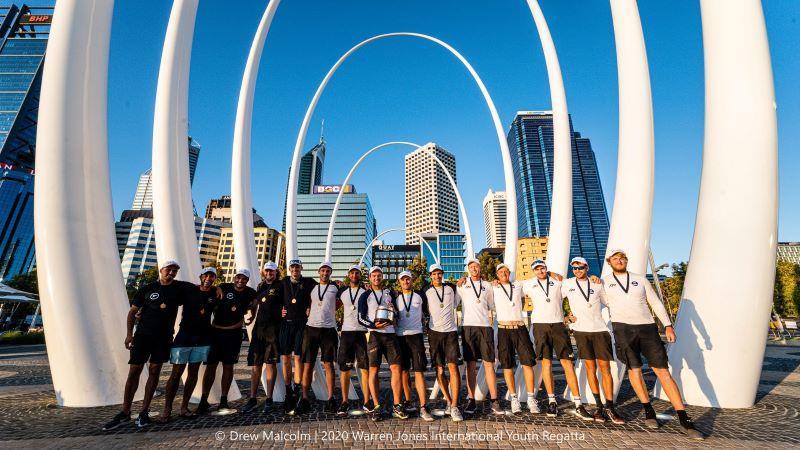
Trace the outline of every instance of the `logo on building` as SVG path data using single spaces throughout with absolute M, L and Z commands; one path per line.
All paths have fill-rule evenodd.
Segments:
M 337 194 L 341 192 L 348 193 L 354 193 L 355 191 L 354 187 L 351 183 L 346 185 L 314 185 L 313 190 L 313 194 Z

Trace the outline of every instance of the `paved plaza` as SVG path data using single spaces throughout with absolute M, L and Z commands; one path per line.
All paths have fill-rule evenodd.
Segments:
M 107 433 L 99 428 L 119 410 L 117 406 L 89 408 L 59 408 L 56 404 L 44 346 L 0 347 L 0 448 L 195 447 L 379 448 L 439 448 L 443 447 L 502 448 L 541 446 L 573 448 L 638 447 L 659 448 L 718 447 L 763 448 L 800 447 L 800 413 L 800 344 L 791 342 L 785 345 L 770 344 L 765 355 L 756 406 L 746 409 L 734 410 L 688 407 L 698 429 L 710 436 L 705 442 L 697 442 L 685 439 L 675 420 L 668 420 L 662 428 L 654 431 L 644 428 L 639 407 L 627 381 L 623 384 L 619 410 L 630 422 L 623 426 L 587 423 L 570 414 L 571 403 L 561 401 L 562 416 L 550 419 L 543 415 L 491 416 L 486 404 L 483 411 L 459 424 L 441 418 L 429 423 L 417 418 L 407 420 L 387 419 L 376 424 L 363 417 L 339 417 L 323 412 L 318 404 L 308 416 L 292 419 L 282 416 L 280 403 L 276 405 L 274 414 L 259 413 L 201 417 L 194 420 L 175 419 L 167 424 L 156 424 L 143 431 L 137 430 L 132 422 Z M 235 369 L 235 380 L 244 394 L 249 387 L 247 367 L 241 362 Z M 654 400 L 656 411 L 669 415 L 673 412 L 665 401 Z M 564 374 L 556 367 L 559 393 L 564 389 Z M 163 397 L 157 397 L 151 410 L 161 411 Z M 165 364 L 160 389 L 171 368 Z M 650 387 L 655 379 L 652 372 L 645 371 Z M 383 386 L 388 386 L 388 373 L 383 372 Z M 231 404 L 235 407 L 243 406 L 244 399 Z

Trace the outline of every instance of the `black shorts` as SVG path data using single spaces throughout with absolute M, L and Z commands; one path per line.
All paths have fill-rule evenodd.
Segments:
M 564 324 L 560 323 L 533 323 L 533 332 L 534 342 L 537 359 L 553 359 L 554 352 L 557 359 L 572 359 L 574 355 L 567 328 Z
M 226 330 L 215 329 L 212 335 L 211 344 L 208 358 L 206 363 L 221 363 L 224 365 L 229 365 L 236 364 L 239 359 L 239 353 L 241 348 L 242 338 L 242 329 Z
M 393 333 L 381 333 L 372 331 L 368 341 L 368 353 L 369 367 L 375 367 L 379 368 L 384 357 L 389 365 L 399 365 L 401 362 L 401 351 L 397 335 Z
M 289 355 L 293 354 L 299 358 L 302 354 L 302 347 L 304 334 L 306 325 L 305 321 L 289 321 L 285 320 L 281 322 L 278 338 L 279 350 L 281 355 Z
M 464 326 L 462 334 L 462 348 L 464 361 L 474 361 L 481 360 L 487 362 L 494 362 L 496 358 L 495 356 L 494 335 L 492 327 Z
M 337 356 L 337 361 L 340 371 L 349 371 L 353 369 L 353 362 L 355 361 L 359 369 L 368 369 L 369 365 L 367 354 L 367 346 L 366 331 L 342 331 L 340 338 Z
M 432 365 L 443 366 L 447 364 L 461 364 L 461 356 L 459 348 L 458 335 L 456 331 L 446 332 L 439 332 L 429 329 L 428 334 L 429 345 Z
M 136 332 L 133 337 L 132 346 L 130 350 L 130 358 L 128 364 L 135 365 L 140 365 L 144 364 L 148 361 L 153 364 L 162 364 L 169 361 L 172 339 L 172 335 L 162 336 L 143 335 Z
M 426 357 L 423 334 L 419 333 L 417 334 L 398 336 L 401 350 L 401 366 L 402 370 L 411 370 L 415 372 L 425 372 L 428 362 Z
M 528 330 L 524 325 L 520 325 L 516 328 L 498 328 L 498 354 L 499 360 L 503 369 L 514 369 L 516 366 L 516 355 L 519 355 L 520 365 L 533 366 L 536 364 L 535 359 L 535 354 Z
M 643 363 L 641 358 L 642 354 L 647 361 L 649 368 L 668 368 L 668 358 L 664 344 L 659 334 L 656 324 L 642 324 L 636 325 L 612 322 L 616 347 L 617 358 L 629 368 L 641 368 Z
M 260 330 L 254 327 L 248 352 L 248 356 L 247 360 L 248 366 L 252 366 L 266 364 L 273 364 L 277 363 L 279 355 L 278 340 L 278 327 L 274 326 Z
M 336 328 L 322 328 L 306 326 L 303 339 L 302 348 L 302 359 L 304 363 L 312 363 L 316 362 L 317 357 L 321 350 L 321 362 L 333 362 L 335 358 L 338 344 L 338 336 Z
M 579 359 L 590 360 L 599 360 L 610 361 L 614 359 L 613 355 L 611 338 L 610 333 L 606 331 L 592 332 L 585 332 L 575 331 L 573 332 L 578 350 Z

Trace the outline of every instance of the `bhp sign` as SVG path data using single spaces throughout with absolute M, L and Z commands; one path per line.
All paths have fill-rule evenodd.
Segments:
M 42 24 L 50 24 L 52 20 L 52 15 L 36 15 L 28 14 L 21 17 L 20 22 L 21 25 Z

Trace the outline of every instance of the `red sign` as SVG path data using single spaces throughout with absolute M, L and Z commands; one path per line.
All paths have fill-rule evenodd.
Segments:
M 27 14 L 22 16 L 20 20 L 20 25 L 27 25 L 46 24 L 50 24 L 52 20 L 52 15 L 39 15 Z

